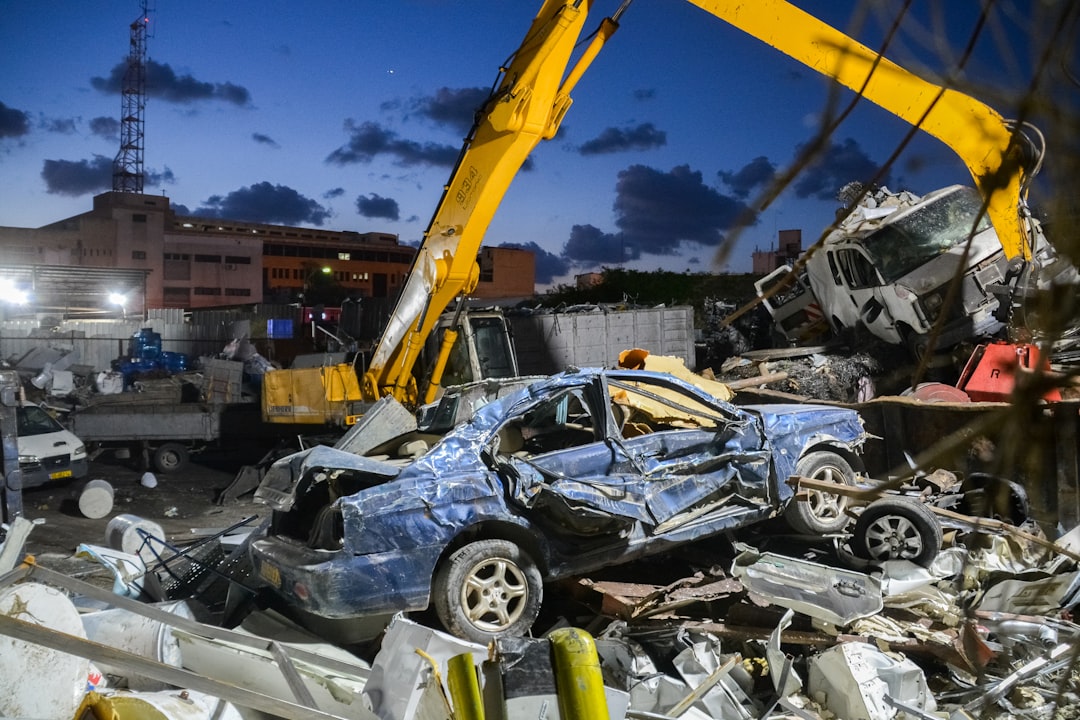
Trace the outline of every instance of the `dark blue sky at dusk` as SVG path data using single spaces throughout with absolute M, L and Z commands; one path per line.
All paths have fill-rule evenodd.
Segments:
M 476 109 L 495 81 L 500 64 L 518 47 L 541 1 L 414 0 L 305 3 L 156 0 L 151 6 L 145 141 L 146 192 L 167 195 L 178 212 L 247 221 L 396 234 L 405 242 L 416 243 L 432 216 Z M 698 272 L 749 271 L 751 250 L 772 248 L 780 229 L 801 229 L 806 246 L 828 225 L 839 205 L 835 194 L 847 181 L 871 179 L 904 138 L 907 124 L 863 102 L 832 135 L 823 157 L 802 171 L 767 209 L 754 204 L 761 192 L 817 132 L 824 114 L 852 97 L 802 65 L 681 0 L 636 0 L 621 18 L 621 28 L 574 91 L 574 102 L 557 137 L 540 145 L 510 188 L 484 243 L 530 247 L 538 252 L 538 283 L 563 282 L 582 272 L 613 266 Z M 35 3 L 7 0 L 0 29 L 0 226 L 37 227 L 90 210 L 92 196 L 111 189 L 111 164 L 119 146 L 120 84 L 128 48 L 129 24 L 141 14 L 137 1 Z M 922 74 L 949 74 L 959 87 L 1013 118 L 1049 36 L 1062 31 L 1035 89 L 1040 114 L 1075 105 L 1075 13 L 1063 16 L 1064 1 L 1041 3 L 1001 0 L 993 5 L 962 72 L 956 69 L 980 16 L 980 0 L 913 1 L 886 56 Z M 890 188 L 924 193 L 952 182 L 968 182 L 965 169 L 946 147 L 926 136 L 917 136 L 882 177 Z M 875 48 L 904 5 L 897 0 L 796 0 L 796 4 Z M 1077 147 L 1059 114 L 1044 126 L 1050 145 Z M 619 3 L 596 1 L 586 27 L 592 29 Z M 735 224 L 750 209 L 755 222 L 734 236 Z

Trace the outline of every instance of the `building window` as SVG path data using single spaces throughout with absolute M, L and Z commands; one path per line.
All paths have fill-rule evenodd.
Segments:
M 146 260 L 146 251 L 134 250 L 132 253 L 132 259 L 137 260 Z
M 194 295 L 214 296 L 222 294 L 220 288 L 212 287 L 194 287 Z
M 145 214 L 137 213 L 132 215 L 132 222 L 137 223 L 147 223 L 147 215 Z
M 224 261 L 225 263 L 238 264 L 251 264 L 251 258 L 247 256 L 230 256 L 226 255 Z
M 167 286 L 163 288 L 163 296 L 165 300 L 172 301 L 187 301 L 190 296 L 190 290 L 185 287 L 169 287 Z
M 250 296 L 251 292 L 250 288 L 226 288 L 224 294 L 227 296 Z
M 337 259 L 341 260 L 346 261 L 350 260 L 350 253 L 346 252 L 337 252 Z
M 222 259 L 220 255 L 196 254 L 195 253 L 194 258 L 195 262 L 206 263 L 220 263 Z

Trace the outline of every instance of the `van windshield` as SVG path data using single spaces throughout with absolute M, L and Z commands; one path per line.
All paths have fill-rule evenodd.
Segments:
M 985 213 L 980 217 L 982 206 L 981 198 L 973 188 L 963 187 L 916 209 L 865 238 L 863 243 L 885 283 L 892 283 L 951 249 L 963 245 L 973 233 L 980 233 L 992 227 Z
M 65 430 L 59 423 L 40 408 L 35 406 L 19 406 L 17 410 L 17 436 L 25 437 L 48 434 Z

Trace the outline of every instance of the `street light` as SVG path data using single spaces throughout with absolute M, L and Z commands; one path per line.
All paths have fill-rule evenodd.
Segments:
M 126 319 L 126 306 L 127 298 L 125 294 L 124 294 L 114 292 L 109 294 L 108 299 L 109 304 L 118 306 L 121 310 L 123 318 Z
M 320 273 L 325 275 L 329 275 L 333 272 L 331 266 L 322 266 L 324 267 L 314 269 L 308 273 L 305 277 L 300 295 L 301 302 L 305 302 L 307 299 L 307 295 L 311 280 Z
M 0 299 L 15 305 L 24 305 L 28 303 L 29 299 L 28 293 L 17 286 L 14 281 L 8 278 L 0 278 Z

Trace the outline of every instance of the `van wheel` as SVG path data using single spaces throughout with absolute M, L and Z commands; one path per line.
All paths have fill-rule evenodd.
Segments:
M 152 458 L 153 467 L 159 472 L 164 473 L 172 473 L 180 471 L 187 465 L 189 457 L 187 449 L 182 445 L 174 443 L 168 443 L 160 446 L 154 450 Z
M 840 532 L 848 525 L 851 519 L 846 512 L 850 498 L 821 490 L 808 489 L 806 501 L 793 499 L 785 510 L 784 519 L 797 532 L 810 535 L 822 535 Z M 816 451 L 808 454 L 799 460 L 795 470 L 797 476 L 851 485 L 855 485 L 855 474 L 850 464 L 839 454 L 829 451 Z M 800 492 L 802 487 L 797 487 L 795 492 Z

